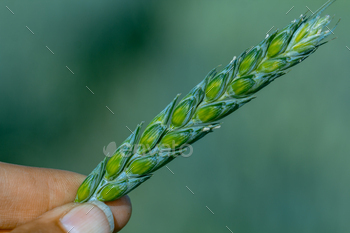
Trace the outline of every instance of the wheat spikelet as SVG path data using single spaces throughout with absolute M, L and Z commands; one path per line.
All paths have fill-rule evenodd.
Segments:
M 217 121 L 230 114 L 254 98 L 254 94 L 277 78 L 285 74 L 285 70 L 301 62 L 312 54 L 324 43 L 323 39 L 333 32 L 325 29 L 331 20 L 329 16 L 320 17 L 321 12 L 334 1 L 330 1 L 309 17 L 303 15 L 281 30 L 273 32 L 256 46 L 242 53 L 239 57 L 235 57 L 219 74 L 214 68 L 204 80 L 196 86 L 176 105 L 177 100 L 179 95 L 160 113 L 151 121 L 140 136 L 140 129 L 142 124 L 138 125 L 135 131 L 128 137 L 111 158 L 106 157 L 85 180 L 78 190 L 75 202 L 83 202 L 95 200 L 106 201 L 114 200 L 126 194 L 151 177 L 152 173 L 169 162 L 184 151 L 186 147 L 220 126 Z

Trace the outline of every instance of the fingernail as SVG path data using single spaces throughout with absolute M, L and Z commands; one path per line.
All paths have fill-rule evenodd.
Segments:
M 114 229 L 114 222 L 113 215 L 110 209 L 107 205 L 102 202 L 98 201 L 94 201 L 92 202 L 79 205 L 71 210 L 63 217 L 62 217 L 60 221 L 67 233 L 112 233 Z

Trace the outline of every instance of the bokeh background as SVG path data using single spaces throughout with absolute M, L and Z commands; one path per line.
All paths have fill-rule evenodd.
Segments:
M 113 141 L 120 144 L 130 133 L 126 126 L 133 129 L 141 121 L 148 122 L 171 101 L 177 93 L 186 93 L 205 77 L 208 71 L 220 64 L 224 65 L 245 49 L 261 41 L 271 27 L 282 28 L 309 8 L 315 10 L 325 2 L 320 0 L 294 1 L 269 0 L 259 1 L 233 0 L 202 1 L 194 0 L 162 1 L 120 0 L 92 1 L 1 0 L 0 8 L 0 161 L 11 163 L 68 170 L 87 175 L 104 156 L 102 148 Z M 133 205 L 133 217 L 122 232 L 224 232 L 229 232 L 226 226 L 234 232 L 305 233 L 350 232 L 350 135 L 349 80 L 350 38 L 349 1 L 338 0 L 326 12 L 342 20 L 333 37 L 337 37 L 300 65 L 259 93 L 258 98 L 224 120 L 223 127 L 194 145 L 194 154 L 188 158 L 180 158 L 169 164 L 174 174 L 163 168 L 148 181 L 130 194 Z M 216 214 L 209 213 L 207 206 Z M 6 5 L 16 14 L 11 14 Z M 116 114 L 111 114 L 106 105 Z M 53 55 L 45 46 L 53 50 Z M 66 67 L 74 71 L 74 76 Z M 94 96 L 86 87 L 94 91 Z M 195 193 L 190 193 L 186 185 Z

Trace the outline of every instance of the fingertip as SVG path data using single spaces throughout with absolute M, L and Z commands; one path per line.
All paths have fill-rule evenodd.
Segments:
M 115 232 L 119 231 L 127 224 L 130 219 L 132 212 L 132 208 L 131 201 L 129 197 L 130 196 L 124 196 L 114 201 L 107 202 L 104 204 L 107 204 L 110 208 L 113 214 L 115 227 Z

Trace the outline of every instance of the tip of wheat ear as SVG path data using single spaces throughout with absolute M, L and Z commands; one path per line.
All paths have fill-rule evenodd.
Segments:
M 310 16 L 303 15 L 281 30 L 277 30 L 270 34 L 256 46 L 246 50 L 239 56 L 232 59 L 230 63 L 219 72 L 216 67 L 208 73 L 204 80 L 195 87 L 176 104 L 179 95 L 149 123 L 141 135 L 141 130 L 142 123 L 136 127 L 135 131 L 126 139 L 111 158 L 106 157 L 85 180 L 78 190 L 75 202 L 84 202 L 93 200 L 112 201 L 126 194 L 151 177 L 152 173 L 168 163 L 185 151 L 187 147 L 214 130 L 221 126 L 217 122 L 250 101 L 255 98 L 254 94 L 277 78 L 285 74 L 286 70 L 303 61 L 316 51 L 320 46 L 324 44 L 323 40 L 332 33 L 339 22 L 331 30 L 326 26 L 332 21 L 329 16 L 319 16 L 334 0 L 328 2 Z

